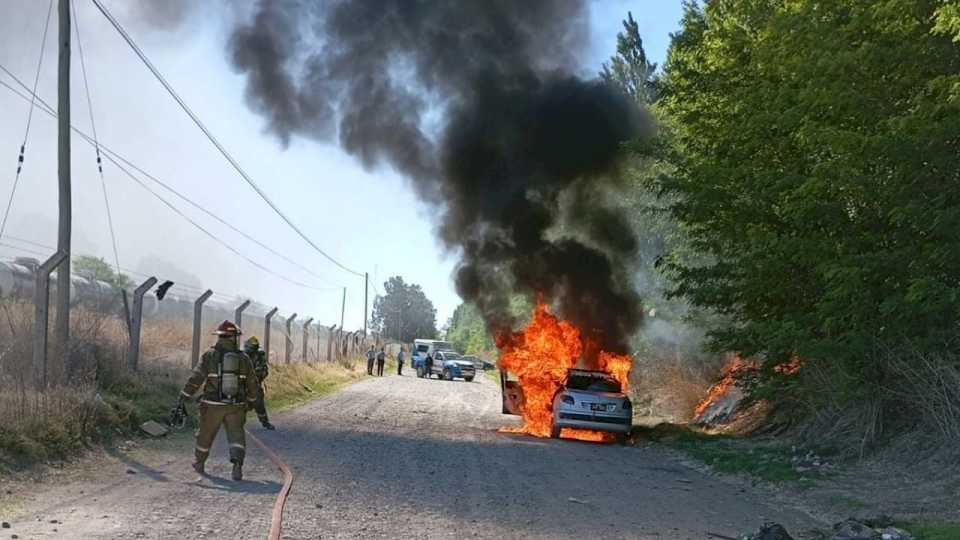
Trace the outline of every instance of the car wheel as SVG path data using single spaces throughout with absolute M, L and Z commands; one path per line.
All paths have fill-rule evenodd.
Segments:
M 629 440 L 629 434 L 627 433 L 618 433 L 616 437 L 616 441 L 618 445 L 625 446 L 628 444 Z
M 466 377 L 463 379 L 467 382 L 472 382 L 474 379 L 474 377 Z
M 443 374 L 442 376 L 444 380 L 448 381 L 452 381 L 453 379 L 452 372 L 448 369 L 444 369 Z
M 551 426 L 550 437 L 554 439 L 558 439 L 560 437 L 561 427 L 555 423 L 554 422 Z

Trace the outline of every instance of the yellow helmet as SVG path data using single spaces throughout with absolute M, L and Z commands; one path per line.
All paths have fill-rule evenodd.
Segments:
M 251 351 L 259 349 L 259 340 L 254 336 L 249 337 L 244 343 L 244 349 L 247 351 Z

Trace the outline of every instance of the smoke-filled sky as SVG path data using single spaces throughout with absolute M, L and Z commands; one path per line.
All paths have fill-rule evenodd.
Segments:
M 421 202 L 410 182 L 387 164 L 366 168 L 334 143 L 317 142 L 311 134 L 293 131 L 280 137 L 265 115 L 252 111 L 245 97 L 247 79 L 233 69 L 238 60 L 229 40 L 237 24 L 250 23 L 253 7 L 226 9 L 218 2 L 205 2 L 190 10 L 182 9 L 188 2 L 106 2 L 176 89 L 268 194 L 321 246 L 347 266 L 376 275 L 381 282 L 394 273 L 421 285 L 438 308 L 438 323 L 443 323 L 459 302 L 452 277 L 457 261 L 435 237 L 438 207 Z M 100 141 L 239 227 L 324 277 L 319 278 L 266 253 L 193 209 L 185 212 L 249 257 L 314 288 L 304 288 L 266 274 L 204 236 L 107 163 L 105 173 L 118 236 L 121 266 L 137 271 L 168 274 L 179 268 L 181 283 L 212 288 L 226 298 L 243 295 L 316 317 L 327 325 L 339 321 L 340 286 L 347 286 L 347 327 L 361 326 L 363 283 L 318 256 L 281 222 L 236 174 L 142 66 L 91 3 L 79 0 L 76 6 Z M 568 51 L 564 59 L 575 73 L 590 77 L 613 51 L 621 20 L 630 9 L 639 23 L 649 56 L 662 63 L 669 37 L 680 16 L 680 2 L 597 1 L 588 4 L 583 27 L 586 47 Z M 27 146 L 26 163 L 5 234 L 53 246 L 56 236 L 56 135 L 54 121 L 35 110 Z M 74 138 L 74 250 L 112 258 L 100 186 L 91 149 Z M 28 82 L 34 75 L 47 2 L 40 0 L 0 0 L 0 63 Z M 0 203 L 8 197 L 29 106 L 0 87 L 0 156 L 6 147 L 9 165 L 5 174 L 0 167 Z M 55 8 L 38 93 L 54 104 L 56 95 Z M 88 132 L 90 123 L 75 47 L 73 78 L 73 123 Z M 19 254 L 16 249 L 0 246 L 0 258 Z M 0 241 L 36 250 L 32 245 L 5 238 Z

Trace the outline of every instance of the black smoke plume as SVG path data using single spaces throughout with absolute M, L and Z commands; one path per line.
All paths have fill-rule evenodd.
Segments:
M 268 130 L 286 144 L 294 135 L 337 142 L 369 168 L 387 163 L 410 178 L 419 196 L 440 208 L 439 236 L 447 246 L 462 254 L 455 281 L 460 297 L 476 303 L 493 333 L 509 330 L 513 323 L 508 307 L 511 294 L 540 295 L 609 351 L 626 352 L 628 338 L 640 323 L 640 302 L 630 283 L 627 267 L 635 258 L 637 245 L 630 227 L 609 202 L 617 195 L 621 144 L 642 134 L 645 124 L 632 101 L 608 85 L 575 77 L 577 54 L 586 49 L 589 24 L 586 0 L 491 0 L 460 2 L 440 0 L 357 0 L 351 1 L 263 0 L 231 36 L 227 52 L 234 68 L 247 76 L 247 103 L 266 118 Z

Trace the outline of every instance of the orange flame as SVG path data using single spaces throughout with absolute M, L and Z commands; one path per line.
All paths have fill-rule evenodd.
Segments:
M 739 356 L 733 356 L 722 369 L 720 380 L 712 386 L 705 397 L 701 399 L 694 411 L 694 418 L 701 416 L 710 406 L 729 391 L 731 387 L 736 386 L 739 376 L 746 372 L 758 369 L 759 364 L 756 360 L 748 359 L 744 359 Z
M 538 302 L 532 320 L 524 330 L 498 337 L 497 344 L 501 351 L 499 363 L 502 368 L 516 374 L 523 389 L 524 399 L 523 413 L 524 425 L 520 428 L 503 428 L 504 432 L 523 433 L 539 437 L 549 437 L 553 419 L 552 404 L 554 397 L 563 384 L 569 369 L 575 367 L 584 350 L 579 330 L 571 324 L 552 315 L 543 302 Z M 630 356 L 599 351 L 594 368 L 606 371 L 618 380 L 626 392 L 632 361 Z M 560 436 L 590 441 L 611 442 L 616 438 L 612 434 L 589 430 L 563 429 Z

